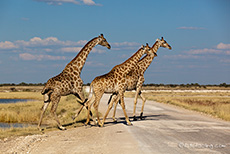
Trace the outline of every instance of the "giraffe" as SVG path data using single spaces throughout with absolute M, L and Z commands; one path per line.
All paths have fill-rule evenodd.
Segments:
M 62 126 L 59 121 L 56 112 L 57 107 L 60 100 L 61 96 L 65 96 L 71 94 L 75 95 L 80 101 L 80 102 L 83 107 L 85 99 L 83 92 L 83 82 L 80 76 L 82 70 L 88 55 L 92 49 L 94 47 L 98 44 L 106 47 L 109 49 L 111 48 L 109 43 L 106 40 L 103 35 L 104 34 L 102 34 L 97 37 L 96 37 L 91 40 L 86 44 L 72 61 L 68 63 L 62 72 L 58 75 L 49 79 L 46 84 L 41 93 L 44 97 L 44 102 L 41 113 L 40 118 L 38 125 L 38 129 L 40 129 L 40 126 L 42 122 L 43 116 L 50 102 L 52 102 L 51 111 L 52 114 L 58 125 L 59 129 L 64 130 L 66 128 Z
M 153 46 L 150 48 L 153 50 L 154 54 L 145 55 L 141 60 L 139 60 L 136 66 L 127 76 L 127 82 L 128 86 L 126 90 L 136 90 L 134 101 L 133 118 L 135 120 L 137 120 L 135 115 L 136 109 L 137 99 L 138 95 L 141 97 L 142 101 L 142 106 L 140 115 L 140 119 L 142 119 L 144 107 L 146 99 L 141 92 L 142 86 L 145 80 L 144 75 L 145 72 L 153 60 L 156 55 L 157 57 L 157 54 L 156 53 L 160 46 L 161 47 L 167 48 L 171 50 L 172 49 L 170 45 L 165 41 L 163 37 L 161 39 L 157 39 Z M 118 104 L 119 99 L 112 97 L 117 97 L 114 93 L 110 98 L 109 105 L 110 109 L 113 105 L 113 101 L 112 103 L 111 100 L 116 100 L 114 107 L 113 118 L 114 121 L 116 121 L 115 117 L 117 104 Z
M 128 125 L 132 125 L 132 123 L 130 122 L 125 110 L 124 98 L 124 94 L 126 87 L 126 78 L 127 74 L 131 71 L 143 54 L 149 54 L 150 50 L 150 46 L 142 46 L 136 53 L 127 60 L 121 64 L 120 65 L 116 65 L 110 72 L 101 76 L 96 77 L 91 83 L 90 85 L 90 89 L 92 89 L 92 96 L 86 103 L 87 108 L 88 106 L 88 111 L 87 120 L 85 124 L 87 125 L 89 123 L 90 117 L 90 110 L 92 103 L 94 106 L 97 117 L 99 126 L 103 127 L 104 123 L 105 122 L 101 123 L 99 118 L 98 109 L 99 103 L 101 98 L 104 93 L 118 93 L 120 97 L 121 101 L 121 105 Z

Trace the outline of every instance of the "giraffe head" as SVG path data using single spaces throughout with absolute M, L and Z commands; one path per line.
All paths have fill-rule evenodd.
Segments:
M 153 50 L 153 47 L 150 47 L 147 42 L 145 47 L 144 45 L 144 49 L 147 51 L 145 53 L 148 55 L 153 55 L 157 56 L 156 52 Z
M 151 49 L 151 48 L 148 44 L 147 42 L 145 47 L 144 45 L 145 53 L 148 54 L 152 54 L 153 52 Z
M 160 39 L 155 40 L 158 42 L 160 47 L 162 47 L 167 48 L 171 50 L 172 48 L 166 41 L 166 39 L 165 41 L 163 37 Z
M 99 44 L 108 48 L 109 49 L 112 47 L 110 45 L 104 37 L 102 33 L 101 35 L 98 36 L 99 40 L 98 44 Z

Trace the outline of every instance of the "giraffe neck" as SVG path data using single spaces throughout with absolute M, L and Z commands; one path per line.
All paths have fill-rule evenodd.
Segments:
M 152 47 L 154 52 L 156 53 L 160 46 L 160 42 L 158 41 L 156 41 Z
M 122 71 L 123 74 L 125 75 L 129 73 L 134 67 L 145 52 L 145 50 L 141 48 L 137 51 L 137 52 L 123 63 L 119 65 L 121 69 L 122 68 L 123 68 Z
M 156 55 L 147 55 L 141 59 L 138 63 L 138 67 L 139 65 L 138 70 L 139 68 L 142 73 L 140 74 L 143 74 L 147 69 L 149 67 L 155 56 Z
M 138 62 L 138 64 L 142 72 L 144 73 L 149 66 L 152 62 L 154 58 L 156 55 L 154 54 L 149 54 L 145 56 Z M 152 47 L 153 48 L 153 52 L 156 53 L 157 53 L 158 48 L 159 50 L 160 44 L 157 40 Z
M 138 62 L 139 68 L 143 73 L 145 72 L 152 62 L 155 56 L 156 56 L 155 54 L 149 54 L 145 56 Z M 158 48 L 159 50 L 160 45 L 158 41 L 157 40 L 153 46 L 152 45 L 153 51 L 155 53 L 157 53 Z
M 76 66 L 73 68 L 79 68 L 77 69 L 80 73 L 78 74 L 80 74 L 86 61 L 88 55 L 92 49 L 94 47 L 98 44 L 99 40 L 99 39 L 100 38 L 96 37 L 94 38 L 87 43 L 81 50 L 75 58 L 68 64 L 67 65 L 65 69 L 67 69 L 71 67 Z

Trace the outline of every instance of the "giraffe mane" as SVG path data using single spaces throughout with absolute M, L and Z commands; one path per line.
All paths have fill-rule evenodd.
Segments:
M 89 44 L 93 41 L 99 37 L 96 37 L 94 38 L 87 42 L 89 43 L 85 44 L 83 48 L 78 52 L 77 56 L 73 59 L 71 61 L 69 64 L 70 64 L 78 58 L 80 54 L 87 45 L 88 47 L 88 44 Z

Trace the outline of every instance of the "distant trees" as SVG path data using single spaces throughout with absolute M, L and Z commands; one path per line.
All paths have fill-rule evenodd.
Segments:
M 224 83 L 222 83 L 218 85 L 214 84 L 214 85 L 207 84 L 209 85 L 201 85 L 197 83 L 185 84 L 158 84 L 151 83 L 149 84 L 145 84 L 142 86 L 146 86 L 161 87 L 172 87 L 170 88 L 179 87 L 197 87 L 202 88 L 200 87 L 206 88 L 208 86 L 223 87 L 230 87 L 230 84 Z M 0 84 L 0 87 L 7 86 L 43 86 L 46 84 L 44 83 L 28 83 L 22 82 L 18 84 L 12 83 L 6 83 Z M 84 84 L 84 86 L 89 86 L 90 84 L 91 83 L 88 83 Z
M 22 82 L 18 84 L 12 83 L 6 83 L 0 84 L 0 87 L 7 86 L 43 86 L 46 84 L 44 83 L 28 83 Z
M 162 84 L 156 84 L 152 83 L 150 84 L 145 84 L 142 86 L 147 86 L 162 87 L 172 87 L 170 88 L 179 87 L 187 87 L 185 88 L 193 87 L 206 88 L 207 86 L 222 87 L 230 87 L 230 84 L 222 83 L 218 85 L 215 84 L 213 85 L 208 84 L 210 85 L 201 85 L 197 83 L 185 84 L 164 84 L 160 83 Z

